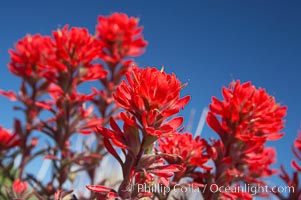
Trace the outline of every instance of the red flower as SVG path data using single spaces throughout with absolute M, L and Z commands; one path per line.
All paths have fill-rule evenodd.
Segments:
M 120 199 L 120 197 L 119 197 L 117 192 L 114 190 L 110 188 L 104 186 L 98 185 L 87 185 L 86 188 L 91 191 L 93 192 L 100 193 L 100 194 L 97 199 L 98 200 L 102 200 L 106 199 L 104 200 L 116 199 Z
M 128 83 L 124 81 L 119 85 L 114 96 L 115 99 L 118 105 L 126 110 L 134 116 L 145 128 L 148 134 L 157 136 L 174 131 L 182 124 L 183 118 L 179 117 L 173 119 L 165 123 L 166 119 L 176 114 L 189 102 L 190 95 L 180 99 L 180 92 L 183 87 L 174 74 L 171 75 L 159 70 L 155 68 L 151 68 L 139 69 L 134 67 L 132 71 L 127 73 L 126 76 Z
M 276 173 L 278 171 L 270 169 L 270 166 L 274 164 L 276 159 L 276 152 L 274 148 L 266 148 L 262 147 L 262 148 L 257 149 L 252 152 L 248 153 L 245 156 L 247 157 L 243 160 L 248 166 L 249 176 L 255 178 L 268 177 Z
M 82 82 L 89 81 L 98 80 L 106 77 L 108 73 L 103 67 L 101 64 L 91 64 L 82 68 L 80 74 L 80 79 Z
M 301 132 L 300 132 L 294 142 L 294 146 L 292 147 L 292 151 L 295 156 L 300 163 L 301 159 Z M 296 171 L 297 170 L 300 174 L 301 170 L 301 166 L 298 164 L 296 160 L 292 160 L 291 165 L 292 163 L 293 169 L 294 167 Z
M 126 14 L 120 13 L 115 13 L 110 16 L 106 17 L 101 15 L 98 19 L 98 23 L 96 27 L 97 33 L 96 33 L 101 42 L 104 47 L 102 54 L 102 58 L 106 61 L 110 62 L 115 63 L 128 56 L 138 56 L 144 52 L 144 47 L 148 44 L 143 38 L 141 34 L 143 28 L 138 26 L 138 19 L 133 17 L 129 18 Z
M 83 64 L 84 66 L 89 65 L 92 60 L 96 59 L 101 48 L 99 42 L 92 37 L 89 33 L 87 29 L 83 28 L 72 27 L 72 28 L 68 30 L 68 25 L 65 25 L 62 30 L 58 30 L 53 32 L 54 41 L 55 41 L 57 59 L 69 63 L 73 67 L 78 67 Z M 63 70 L 67 70 L 68 66 L 62 66 Z
M 116 146 L 120 148 L 130 149 L 130 145 L 133 144 L 132 148 L 138 149 L 140 143 L 139 139 L 139 135 L 138 137 L 138 141 L 137 141 L 134 139 L 136 135 L 137 130 L 135 127 L 131 127 L 126 124 L 124 124 L 123 129 L 123 131 L 120 129 L 116 122 L 113 118 L 110 118 L 110 125 L 112 129 L 112 130 L 106 128 L 101 126 L 97 127 L 97 130 L 99 134 L 103 135 L 105 139 L 110 139 L 113 143 Z
M 19 145 L 21 141 L 18 137 L 17 134 L 10 134 L 7 130 L 3 129 L 0 125 L 0 150 L 5 150 Z
M 253 141 L 264 142 L 267 140 L 276 140 L 282 137 L 284 133 L 279 133 L 284 126 L 284 122 L 283 118 L 286 114 L 287 107 L 281 106 L 280 104 L 276 103 L 274 97 L 267 94 L 265 90 L 260 88 L 258 89 L 249 82 L 241 84 L 239 80 L 230 84 L 229 88 L 223 88 L 222 92 L 224 100 L 220 101 L 215 97 L 212 98 L 212 102 L 210 105 L 210 111 L 207 118 L 207 121 L 210 127 L 216 131 L 221 137 L 223 141 L 228 134 L 232 134 L 236 137 L 244 141 Z M 221 122 L 219 122 L 216 116 L 221 116 Z
M 27 183 L 24 181 L 22 181 L 18 179 L 16 179 L 13 183 L 13 191 L 17 193 L 18 194 L 19 194 L 23 193 L 27 191 Z
M 73 27 L 68 30 L 68 25 L 65 25 L 62 30 L 58 30 L 53 32 L 54 41 L 55 41 L 56 52 L 57 62 L 52 63 L 58 71 L 52 71 L 47 74 L 48 79 L 56 80 L 52 78 L 58 73 L 67 72 L 73 74 L 80 68 L 78 77 L 81 81 L 94 80 L 98 79 L 103 78 L 107 75 L 107 73 L 100 64 L 93 64 L 92 61 L 96 60 L 101 50 L 101 46 L 99 42 L 90 35 L 87 29 L 83 28 L 79 28 Z
M 301 133 L 300 131 L 297 138 L 296 138 L 292 147 L 292 151 L 295 157 L 296 158 L 292 160 L 291 164 L 293 168 L 293 172 L 291 172 L 291 175 L 288 171 L 287 172 L 282 164 L 280 167 L 280 172 L 279 177 L 285 182 L 286 186 L 290 188 L 290 192 L 284 194 L 286 195 L 285 197 L 283 193 L 279 192 L 273 193 L 280 199 L 300 199 L 301 197 L 300 179 L 301 167 L 297 162 L 301 162 Z M 281 187 L 278 188 L 281 189 Z
M 47 61 L 55 59 L 54 48 L 53 40 L 49 37 L 38 35 L 30 36 L 32 35 L 28 35 L 16 43 L 15 48 L 17 50 L 10 50 L 9 52 L 11 56 L 11 61 L 9 65 L 9 68 L 12 73 L 18 76 L 26 78 L 34 78 L 31 76 L 37 76 L 41 77 L 43 73 L 46 68 L 50 68 Z
M 197 137 L 193 140 L 192 134 L 187 133 L 183 134 L 174 134 L 168 137 L 165 137 L 158 140 L 158 151 L 165 154 L 169 154 L 171 156 L 166 156 L 164 157 L 167 162 L 171 164 L 185 164 L 186 167 L 200 167 L 205 169 L 209 168 L 203 165 L 210 159 L 210 156 L 205 153 L 206 150 L 209 146 L 205 140 Z
M 136 175 L 137 181 L 135 178 L 135 182 L 139 184 L 143 184 L 145 183 L 150 184 L 155 182 L 150 182 L 155 179 L 154 178 L 155 176 L 158 177 L 158 183 L 162 183 L 163 185 L 168 186 L 169 184 L 169 178 L 170 178 L 175 175 L 174 174 L 178 172 L 183 171 L 183 166 L 180 164 L 167 164 L 166 166 L 166 162 L 162 159 L 161 155 L 144 155 L 141 159 L 137 167 L 136 168 Z
M 175 164 L 168 165 L 164 165 L 165 161 L 156 155 L 146 155 L 141 158 L 141 160 L 135 170 L 131 170 L 132 177 L 136 180 L 130 179 L 127 186 L 123 192 L 131 194 L 131 199 L 139 199 L 143 197 L 149 197 L 153 195 L 153 194 L 140 188 L 139 191 L 137 187 L 139 185 L 146 184 L 150 187 L 153 183 L 157 185 L 162 184 L 168 187 L 169 185 L 169 178 L 173 176 L 177 172 L 182 170 L 182 166 Z M 98 185 L 88 185 L 87 188 L 93 192 L 99 193 L 103 194 L 104 198 L 102 199 L 109 199 L 108 196 L 116 197 L 114 199 L 118 197 L 118 193 L 114 190 L 110 188 L 104 186 Z M 157 179 L 154 178 L 157 177 Z

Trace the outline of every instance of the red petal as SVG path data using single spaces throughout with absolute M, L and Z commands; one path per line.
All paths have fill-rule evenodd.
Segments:
M 284 133 L 278 133 L 280 134 L 276 133 L 275 134 L 271 134 L 267 136 L 267 140 L 277 140 L 281 139 L 284 135 Z
M 103 123 L 103 119 L 101 118 L 97 119 L 90 119 L 84 127 L 87 128 L 93 128 L 98 125 L 101 125 Z
M 100 134 L 105 138 L 107 139 L 111 139 L 115 146 L 122 148 L 127 148 L 127 147 L 124 143 L 124 138 L 122 137 L 114 131 L 112 131 L 106 128 L 102 127 L 96 127 L 96 132 Z
M 108 199 L 114 199 L 112 198 L 117 199 L 118 196 L 116 192 L 109 192 L 106 197 Z
M 291 163 L 294 168 L 298 171 L 301 172 L 301 167 L 297 164 L 295 160 L 294 159 Z
M 36 106 L 40 107 L 46 110 L 52 110 L 52 107 L 49 105 L 43 102 L 36 102 L 36 104 L 35 102 Z
M 145 110 L 144 102 L 142 98 L 138 95 L 137 94 L 134 98 L 134 101 L 139 110 L 143 111 L 144 110 Z
M 80 130 L 79 133 L 86 135 L 91 134 L 92 131 L 90 130 L 84 129 L 86 130 Z
M 108 139 L 104 138 L 103 143 L 104 141 L 104 145 L 108 151 L 112 155 L 121 163 L 122 163 L 122 161 L 118 154 L 117 153 Z
M 176 129 L 180 126 L 182 125 L 184 119 L 182 118 L 184 117 L 179 117 L 175 118 L 167 122 L 167 123 L 160 127 L 160 131 L 161 130 L 164 132 L 168 132 L 172 131 Z
M 182 170 L 184 168 L 180 165 L 176 164 L 172 164 L 164 166 L 159 166 L 153 169 L 150 169 L 155 172 L 159 171 L 163 173 L 164 172 L 177 172 Z
M 122 131 L 121 130 L 114 119 L 114 118 L 111 117 L 110 120 L 110 125 L 113 130 L 117 132 L 119 136 L 122 136 Z
M 174 109 L 170 109 L 162 111 L 162 113 L 161 113 L 163 117 L 169 117 L 179 112 L 179 108 L 172 108 Z
M 160 177 L 160 180 L 166 188 L 167 187 L 169 186 L 169 182 L 167 178 L 164 177 Z
M 208 112 L 207 119 L 206 119 L 209 126 L 222 137 L 223 131 L 223 130 L 218 120 L 212 112 Z
M 59 160 L 56 156 L 52 155 L 45 155 L 43 159 L 57 160 Z
M 123 112 L 121 112 L 120 115 L 121 119 L 127 124 L 131 126 L 137 127 L 138 126 L 135 120 L 135 118 L 131 118 L 127 116 L 128 115 Z
M 98 185 L 89 185 L 85 186 L 88 187 L 86 188 L 94 192 L 105 193 L 107 193 L 111 191 L 113 189 L 104 186 Z
M 177 117 L 173 119 L 168 122 L 167 124 L 173 128 L 173 129 L 177 129 L 178 127 L 182 125 L 184 119 L 182 118 L 184 117 Z
M 168 177 L 168 178 L 173 176 L 175 174 L 172 172 L 164 172 L 156 171 L 152 171 L 152 173 L 160 177 Z
M 8 92 L 1 90 L 0 91 L 0 95 L 1 95 L 8 98 L 12 101 L 16 101 L 17 99 L 16 94 L 12 91 L 6 91 Z
M 222 104 L 216 97 L 212 97 L 212 102 L 209 107 L 212 112 L 219 114 L 222 112 L 223 108 Z
M 232 158 L 230 157 L 227 157 L 223 158 L 222 162 L 228 164 L 230 164 L 232 162 Z
M 178 100 L 177 105 L 178 107 L 183 109 L 183 108 L 190 100 L 190 96 L 185 96 L 187 97 L 184 97 Z

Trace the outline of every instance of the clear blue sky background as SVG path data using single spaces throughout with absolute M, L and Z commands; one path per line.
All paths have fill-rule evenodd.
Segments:
M 290 146 L 300 127 L 301 115 L 301 93 L 300 89 L 301 63 L 301 1 L 254 0 L 250 1 L 233 0 L 209 1 L 192 0 L 182 1 L 162 1 L 157 0 L 147 1 L 136 0 L 120 1 L 115 0 L 63 1 L 18 1 L 14 0 L 0 2 L 0 73 L 0 88 L 17 90 L 19 81 L 9 73 L 7 67 L 9 60 L 8 49 L 13 47 L 14 43 L 26 34 L 40 33 L 50 35 L 51 31 L 66 24 L 77 26 L 86 27 L 93 33 L 98 15 L 107 15 L 117 11 L 139 17 L 144 28 L 144 35 L 149 44 L 144 55 L 135 60 L 142 66 L 156 66 L 160 68 L 163 64 L 167 72 L 175 72 L 182 81 L 190 83 L 183 93 L 192 95 L 192 99 L 183 113 L 187 117 L 192 108 L 197 109 L 196 118 L 200 116 L 203 108 L 208 105 L 213 95 L 220 97 L 222 85 L 228 85 L 232 78 L 244 81 L 251 81 L 257 86 L 266 88 L 268 92 L 276 97 L 277 101 L 288 106 L 288 113 L 286 120 L 285 137 L 281 140 L 270 144 L 276 146 L 278 153 L 278 161 L 288 166 L 292 157 Z M 18 117 L 18 113 L 12 112 L 12 104 L 0 96 L 1 109 L 0 122 L 6 128 L 11 127 L 13 115 Z M 202 135 L 209 136 L 213 132 L 206 126 Z

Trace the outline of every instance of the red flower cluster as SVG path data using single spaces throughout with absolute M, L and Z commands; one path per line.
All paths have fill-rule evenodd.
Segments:
M 126 14 L 120 13 L 115 13 L 108 17 L 102 16 L 98 17 L 98 24 L 96 27 L 97 32 L 96 34 L 102 43 L 103 49 L 101 58 L 108 62 L 115 63 L 128 56 L 136 56 L 141 55 L 144 51 L 144 47 L 148 44 L 143 38 L 143 36 L 141 35 L 143 27 L 138 27 L 138 19 L 133 17 L 129 18 Z
M 252 141 L 263 143 L 267 140 L 274 140 L 279 139 L 284 135 L 278 132 L 283 128 L 284 124 L 283 118 L 286 114 L 287 108 L 276 103 L 274 98 L 266 93 L 265 89 L 257 89 L 249 82 L 241 84 L 239 80 L 230 84 L 229 88 L 223 88 L 222 92 L 224 99 L 221 101 L 214 97 L 212 98 L 212 102 L 210 105 L 210 111 L 208 115 L 207 121 L 210 127 L 218 133 L 223 140 L 227 134 L 231 134 L 240 139 L 247 142 Z M 218 122 L 216 116 L 221 116 L 221 122 Z
M 264 89 L 258 89 L 249 82 L 241 84 L 239 80 L 231 83 L 229 88 L 223 88 L 222 92 L 224 99 L 221 101 L 214 97 L 213 98 L 207 118 L 208 125 L 219 134 L 221 140 L 213 142 L 212 146 L 217 154 L 214 160 L 216 166 L 215 181 L 217 185 L 232 185 L 236 183 L 242 182 L 258 184 L 263 184 L 262 177 L 267 177 L 273 175 L 276 171 L 269 168 L 275 161 L 276 154 L 274 148 L 266 148 L 264 145 L 267 140 L 275 140 L 280 138 L 284 135 L 280 132 L 284 125 L 284 118 L 287 108 L 275 102 L 274 98 L 266 93 Z M 206 198 L 214 198 L 208 194 Z M 213 195 L 215 199 L 218 197 Z M 209 180 L 202 180 L 205 182 Z M 223 197 L 225 194 L 221 194 Z M 220 121 L 218 119 L 219 115 Z
M 210 170 L 212 168 L 205 166 L 205 165 L 210 158 L 212 157 L 206 152 L 210 152 L 209 148 L 209 144 L 205 140 L 200 138 L 199 136 L 195 138 L 192 137 L 192 134 L 188 133 L 182 134 L 178 133 L 167 137 L 161 138 L 158 141 L 158 147 L 157 151 L 164 154 L 167 154 L 167 156 L 163 156 L 168 163 L 173 164 L 181 164 L 190 170 L 198 167 L 202 168 L 206 170 Z
M 14 50 L 10 50 L 11 60 L 9 67 L 11 72 L 23 80 L 18 93 L 0 90 L 0 94 L 21 104 L 14 108 L 23 112 L 25 116 L 24 125 L 19 119 L 15 119 L 14 134 L 0 127 L 0 159 L 0 174 L 13 182 L 11 194 L 7 194 L 8 198 L 13 197 L 26 199 L 30 196 L 43 195 L 48 199 L 61 199 L 69 195 L 72 191 L 64 191 L 63 186 L 69 182 L 73 183 L 75 177 L 66 175 L 72 170 L 72 174 L 82 171 L 87 172 L 92 184 L 86 187 L 93 192 L 88 199 L 138 199 L 146 197 L 157 199 L 169 199 L 174 192 L 148 191 L 147 187 L 182 187 L 190 186 L 203 188 L 203 199 L 252 199 L 254 194 L 248 191 L 240 192 L 213 192 L 203 186 L 214 184 L 218 187 L 238 187 L 242 184 L 257 185 L 266 185 L 263 178 L 273 175 L 276 171 L 270 168 L 276 159 L 276 150 L 265 146 L 267 141 L 281 139 L 287 107 L 281 105 L 263 89 L 254 87 L 250 82 L 242 83 L 238 81 L 232 82 L 229 87 L 222 90 L 223 100 L 213 97 L 207 117 L 207 124 L 219 135 L 220 139 L 210 138 L 210 142 L 179 130 L 183 122 L 183 117 L 174 116 L 190 101 L 190 96 L 181 97 L 181 91 L 184 87 L 174 74 L 167 74 L 164 70 L 148 67 L 143 69 L 136 66 L 128 57 L 142 55 L 147 44 L 142 35 L 142 28 L 138 24 L 139 19 L 120 13 L 115 13 L 110 16 L 99 16 L 95 36 L 91 35 L 87 29 L 67 26 L 53 32 L 51 37 L 38 35 L 27 35 L 17 43 Z M 105 186 L 95 185 L 94 180 L 96 169 L 101 159 L 108 151 L 121 165 L 123 178 L 117 190 Z M 289 195 L 288 199 L 300 199 L 301 190 L 298 175 L 301 171 L 301 133 L 294 143 L 293 152 L 296 157 L 291 164 L 295 171 L 291 178 L 281 166 L 281 177 L 290 187 L 299 188 L 297 192 Z M 35 177 L 24 173 L 29 161 L 41 155 L 53 162 L 51 181 L 46 185 Z M 97 142 L 91 145 L 85 144 L 85 152 L 78 152 L 71 147 L 70 139 L 74 133 L 89 134 L 96 131 Z M 38 139 L 32 135 L 33 130 L 49 136 L 54 142 L 49 142 L 49 146 L 38 151 L 32 151 L 38 144 Z M 102 89 L 92 88 L 92 94 L 83 93 L 79 88 L 82 83 L 96 80 L 102 85 Z M 10 170 L 18 153 L 22 155 L 18 173 L 18 179 L 14 180 L 16 170 Z M 24 178 L 30 184 L 34 184 L 33 193 L 27 191 L 27 183 L 20 180 Z M 98 109 L 98 113 L 94 112 L 94 105 Z M 285 199 L 283 195 L 277 194 L 281 199 Z M 118 114 L 119 108 L 125 109 Z M 11 148 L 18 146 L 15 152 Z M 207 163 L 214 164 L 210 168 Z M 141 190 L 141 185 L 147 186 Z
M 16 133 L 14 134 L 10 134 L 8 130 L 6 130 L 2 127 L 0 125 L 0 151 L 9 149 L 19 145 L 21 142 L 21 141 Z
M 63 120 L 67 120 L 73 125 L 72 128 L 68 128 L 72 133 L 66 133 L 70 135 L 74 132 L 86 132 L 82 128 L 88 128 L 101 121 L 88 118 L 91 117 L 91 111 L 83 107 L 83 103 L 92 100 L 95 93 L 90 95 L 81 94 L 77 91 L 79 85 L 83 82 L 101 79 L 107 77 L 107 71 L 103 69 L 102 65 L 94 62 L 99 58 L 102 47 L 99 41 L 89 34 L 87 29 L 74 27 L 68 30 L 68 24 L 61 30 L 53 31 L 53 38 L 39 35 L 31 36 L 27 36 L 16 44 L 16 50 L 10 50 L 11 56 L 10 70 L 15 74 L 22 77 L 32 90 L 34 95 L 27 94 L 28 89 L 23 84 L 20 95 L 17 97 L 13 94 L 1 91 L 1 94 L 9 97 L 12 99 L 17 99 L 30 107 L 34 117 L 38 116 L 39 110 L 44 109 L 49 111 L 55 116 L 43 122 L 41 126 L 49 125 L 47 132 L 50 136 L 49 130 L 50 124 L 58 119 Z M 53 99 L 43 98 L 43 101 L 37 101 L 37 98 L 47 93 L 48 92 Z M 71 117 L 68 112 L 75 113 Z M 56 132 L 54 127 L 52 132 Z M 67 101 L 68 107 L 65 106 Z
M 143 194 L 131 194 L 131 192 L 126 190 L 129 184 L 135 187 L 137 183 L 153 180 L 154 175 L 159 178 L 159 182 L 168 185 L 168 179 L 173 176 L 175 172 L 182 170 L 182 166 L 175 164 L 164 165 L 164 160 L 159 156 L 148 156 L 147 153 L 157 139 L 165 135 L 172 135 L 182 125 L 183 117 L 170 118 L 179 112 L 181 108 L 187 104 L 190 98 L 189 96 L 180 99 L 180 93 L 182 86 L 180 82 L 174 74 L 170 75 L 155 68 L 149 68 L 141 69 L 134 67 L 132 71 L 127 72 L 126 77 L 128 82 L 124 81 L 118 86 L 115 94 L 113 95 L 118 105 L 126 111 L 120 114 L 120 118 L 124 123 L 122 131 L 112 117 L 110 121 L 111 130 L 104 127 L 98 127 L 98 133 L 104 136 L 104 144 L 107 149 L 119 162 L 122 168 L 124 179 L 119 188 L 118 195 L 125 199 L 131 196 L 141 195 Z M 124 163 L 112 145 L 111 142 L 117 147 L 121 148 L 125 156 Z M 102 186 L 99 192 L 111 194 L 106 190 L 104 192 Z M 201 161 L 195 158 L 191 158 L 195 163 Z M 150 195 L 144 192 L 143 195 Z M 142 179 L 146 176 L 147 180 Z M 91 189 L 90 185 L 88 188 Z
M 19 178 L 23 177 L 24 166 L 30 161 L 32 146 L 27 146 L 32 131 L 37 130 L 49 136 L 54 140 L 56 146 L 53 157 L 59 157 L 63 155 L 65 160 L 69 160 L 68 164 L 61 164 L 56 170 L 60 175 L 52 177 L 59 182 L 59 189 L 69 177 L 65 175 L 73 163 L 72 161 L 83 160 L 88 156 L 72 152 L 64 145 L 74 133 L 91 133 L 96 125 L 106 124 L 117 108 L 112 101 L 112 93 L 133 61 L 127 60 L 122 60 L 126 57 L 140 55 L 144 50 L 146 43 L 141 34 L 142 28 L 138 26 L 138 19 L 130 18 L 126 15 L 116 13 L 111 16 L 100 17 L 96 36 L 92 36 L 87 29 L 67 26 L 52 32 L 52 37 L 37 35 L 28 35 L 17 43 L 14 50 L 10 50 L 11 60 L 9 68 L 12 73 L 22 78 L 22 83 L 19 93 L 0 91 L 0 94 L 22 104 L 16 109 L 24 111 L 26 123 L 18 126 L 20 134 L 24 140 L 20 146 L 22 154 L 21 172 Z M 102 90 L 93 89 L 91 94 L 79 92 L 79 87 L 83 82 L 98 80 L 103 86 Z M 15 146 L 17 140 L 15 135 L 10 136 L 1 129 L 1 139 L 6 144 L 1 146 L 1 150 Z M 92 155 L 96 153 L 102 154 L 104 146 L 101 140 L 96 148 L 91 147 Z M 91 102 L 97 105 L 102 116 L 98 117 Z M 93 175 L 94 167 L 89 167 L 89 174 Z M 98 158 L 92 161 L 97 163 Z M 112 30 L 116 36 L 111 35 Z M 83 168 L 87 167 L 85 161 Z M 46 115 L 41 116 L 46 111 Z
M 108 73 L 103 69 L 102 65 L 92 63 L 99 57 L 102 47 L 100 43 L 88 33 L 87 29 L 74 27 L 69 30 L 67 25 L 61 30 L 53 31 L 53 38 L 46 36 L 36 35 L 32 36 L 28 35 L 16 44 L 16 50 L 10 50 L 11 58 L 11 62 L 9 66 L 11 72 L 18 76 L 20 76 L 29 82 L 36 82 L 42 78 L 45 78 L 51 82 L 57 83 L 64 88 L 68 86 L 66 80 L 74 77 L 76 85 L 80 81 L 89 81 L 104 78 Z M 31 81 L 28 80 L 34 79 Z
M 63 72 L 72 74 L 79 73 L 75 77 L 80 79 L 80 81 L 84 81 L 97 80 L 103 78 L 107 75 L 107 72 L 103 69 L 102 65 L 93 63 L 92 62 L 98 58 L 102 47 L 101 46 L 100 42 L 90 35 L 87 29 L 83 28 L 78 28 L 72 27 L 69 31 L 67 24 L 62 30 L 58 30 L 53 32 L 54 41 L 56 49 L 55 53 L 57 58 L 54 66 L 58 69 L 57 73 L 59 74 Z M 81 70 L 78 73 L 78 68 Z
M 278 172 L 275 170 L 270 169 L 270 166 L 274 164 L 276 160 L 276 152 L 274 148 L 268 148 L 260 147 L 260 148 L 246 154 L 246 156 L 245 161 L 248 166 L 249 170 L 249 172 L 248 176 L 253 178 L 268 177 Z
M 294 147 L 292 148 L 293 152 L 293 153 L 299 162 L 301 162 L 301 133 L 299 133 L 297 138 L 295 139 L 294 143 Z M 291 164 L 292 164 L 292 165 L 295 169 L 296 170 L 301 173 L 301 167 L 297 162 L 296 160 L 293 160 Z
M 71 66 L 65 66 L 59 67 L 62 71 L 67 71 L 68 67 L 77 67 L 81 65 L 90 65 L 90 62 L 96 58 L 97 58 L 99 52 L 101 47 L 98 41 L 90 35 L 87 29 L 83 28 L 79 28 L 73 27 L 68 31 L 68 25 L 65 25 L 62 30 L 53 31 L 53 35 L 57 51 L 56 52 L 57 57 L 60 58 L 59 61 L 63 61 L 69 64 Z
M 143 69 L 133 68 L 132 72 L 128 72 L 126 76 L 128 83 L 124 81 L 118 86 L 117 91 L 114 97 L 118 105 L 126 110 L 130 113 L 145 127 L 147 134 L 159 137 L 164 134 L 175 131 L 183 122 L 183 117 L 178 117 L 166 122 L 166 119 L 178 113 L 188 102 L 190 100 L 190 96 L 180 98 L 180 92 L 183 87 L 174 74 L 170 75 L 155 68 L 148 68 Z
M 27 81 L 28 79 L 41 78 L 43 75 L 44 71 L 51 68 L 49 65 L 49 60 L 55 60 L 54 44 L 51 37 L 42 36 L 38 34 L 33 36 L 29 35 L 25 36 L 25 37 L 16 43 L 15 48 L 17 50 L 10 50 L 11 60 L 9 67 L 10 71 L 14 74 L 21 77 L 25 78 Z

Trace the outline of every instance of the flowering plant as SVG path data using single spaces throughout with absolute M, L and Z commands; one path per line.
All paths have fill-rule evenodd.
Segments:
M 28 35 L 16 43 L 15 48 L 9 51 L 11 58 L 9 65 L 9 71 L 22 81 L 18 92 L 0 90 L 0 94 L 17 103 L 14 109 L 22 112 L 25 117 L 14 120 L 12 132 L 0 126 L 0 163 L 1 199 L 99 199 L 191 199 L 191 191 L 198 191 L 201 199 L 252 199 L 257 195 L 267 199 L 272 195 L 281 199 L 301 199 L 298 175 L 301 171 L 301 167 L 296 160 L 291 161 L 295 172 L 291 178 L 282 166 L 279 175 L 293 191 L 286 196 L 278 190 L 245 191 L 237 191 L 233 189 L 246 184 L 251 187 L 264 187 L 268 185 L 265 179 L 279 172 L 271 166 L 276 162 L 276 150 L 266 145 L 268 141 L 281 139 L 287 107 L 280 104 L 262 88 L 257 88 L 249 82 L 232 81 L 229 86 L 222 89 L 223 100 L 213 97 L 206 117 L 207 123 L 217 135 L 207 140 L 186 131 L 183 125 L 184 118 L 177 115 L 189 102 L 190 96 L 181 97 L 181 92 L 186 86 L 174 75 L 153 67 L 139 68 L 132 58 L 143 53 L 147 44 L 142 35 L 143 28 L 138 25 L 138 19 L 122 13 L 115 13 L 109 16 L 99 16 L 95 35 L 91 35 L 87 29 L 67 26 L 52 32 L 52 36 Z M 104 172 L 98 168 L 107 156 L 114 158 L 121 169 L 121 180 L 115 180 L 117 176 L 99 180 L 95 177 Z M 47 181 L 32 173 L 27 167 L 40 160 L 50 161 L 51 171 Z M 75 190 L 72 186 L 83 171 L 86 175 L 84 180 L 86 187 Z M 295 156 L 300 162 L 301 140 L 299 135 L 292 149 Z M 81 141 L 82 150 L 75 149 L 74 140 L 81 134 L 93 142 Z M 92 84 L 91 90 L 87 92 L 87 86 Z

